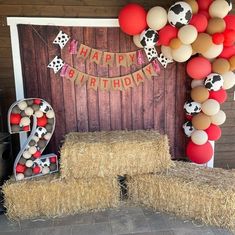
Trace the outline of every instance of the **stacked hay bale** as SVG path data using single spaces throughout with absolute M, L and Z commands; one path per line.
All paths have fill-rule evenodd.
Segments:
M 175 166 L 170 169 L 157 174 L 145 174 L 133 176 L 128 178 L 128 186 L 130 199 L 136 203 L 139 203 L 157 211 L 170 212 L 175 214 L 184 218 L 190 218 L 198 220 L 208 224 L 215 225 L 227 228 L 235 229 L 235 175 L 234 171 L 230 171 L 221 169 L 208 169 L 190 163 L 176 162 Z
M 118 175 L 133 175 L 161 171 L 171 167 L 172 163 L 170 158 L 168 140 L 166 136 L 161 135 L 154 131 L 115 131 L 111 132 L 73 133 L 67 135 L 61 150 L 61 177 L 52 175 L 40 178 L 23 181 L 9 181 L 4 185 L 3 190 L 5 197 L 5 205 L 7 209 L 7 215 L 12 219 L 18 219 L 35 218 L 41 216 L 51 217 L 68 215 L 84 211 L 93 210 L 97 210 L 110 207 L 115 207 L 119 205 L 120 189 L 117 178 Z

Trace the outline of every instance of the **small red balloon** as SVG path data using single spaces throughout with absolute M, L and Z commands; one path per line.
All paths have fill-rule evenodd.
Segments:
M 199 33 L 203 32 L 207 29 L 208 21 L 205 15 L 199 13 L 194 15 L 193 14 L 191 21 L 190 19 L 190 23 L 189 24 L 194 26 L 197 30 Z
M 187 73 L 190 77 L 194 79 L 199 80 L 205 79 L 205 77 L 211 73 L 212 68 L 211 64 L 209 60 L 203 57 L 200 56 L 196 57 L 195 57 L 188 61 L 186 68 Z
M 198 6 L 200 10 L 206 10 L 207 11 L 209 7 L 213 0 L 197 0 Z
M 229 29 L 228 29 L 223 33 L 224 37 L 224 43 L 223 43 L 225 47 L 228 47 L 233 45 L 235 41 L 235 30 Z
M 48 121 L 46 116 L 45 115 L 41 116 L 43 117 L 37 118 L 37 125 L 41 127 L 45 127 L 47 125 L 47 121 Z
M 228 15 L 224 18 L 226 25 L 226 29 L 230 29 L 235 30 L 235 15 Z
M 162 28 L 159 32 L 159 36 L 158 45 L 161 45 L 168 46 L 171 40 L 171 39 L 176 38 L 178 33 L 178 29 L 177 28 L 170 25 L 166 25 L 166 26 Z
M 191 161 L 198 164 L 204 164 L 208 162 L 212 158 L 213 154 L 213 149 L 209 141 L 202 145 L 197 145 L 195 144 L 190 140 L 188 144 L 187 143 L 186 154 Z
M 56 163 L 56 159 L 58 158 L 55 157 L 51 157 L 50 160 L 51 163 Z
M 16 172 L 19 173 L 24 173 L 26 169 L 26 166 L 21 164 L 17 164 L 16 168 Z
M 209 91 L 209 99 L 214 99 L 220 103 L 221 104 L 225 102 L 227 98 L 227 94 L 226 90 L 222 89 L 221 89 L 217 91 Z
M 223 51 L 222 52 L 219 56 L 219 58 L 223 58 L 228 59 L 234 55 L 235 55 L 235 46 L 234 45 L 229 47 L 224 47 Z
M 41 168 L 39 166 L 35 166 L 33 169 L 33 173 L 35 174 L 39 174 L 41 172 Z
M 188 114 L 185 115 L 185 116 L 187 120 L 192 121 L 193 116 Z
M 41 152 L 40 151 L 36 151 L 33 155 L 33 157 L 38 158 L 42 157 L 41 156 Z
M 135 35 L 140 34 L 143 30 L 147 28 L 147 24 L 146 19 L 147 12 L 145 10 L 141 5 L 134 3 L 129 3 L 120 10 L 118 18 L 119 19 L 119 23 L 121 30 L 127 34 L 131 35 Z
M 216 33 L 212 35 L 212 39 L 214 44 L 218 45 L 223 43 L 224 41 L 224 34 L 220 33 Z
M 41 100 L 39 99 L 34 99 L 33 103 L 34 101 L 34 104 L 36 104 L 40 105 L 41 104 Z
M 208 140 L 215 141 L 219 140 L 221 136 L 222 132 L 220 127 L 216 125 L 212 124 L 204 131 L 206 132 L 208 136 Z
M 10 116 L 10 123 L 16 125 L 18 125 L 19 124 L 21 119 L 21 115 L 16 113 L 11 113 Z

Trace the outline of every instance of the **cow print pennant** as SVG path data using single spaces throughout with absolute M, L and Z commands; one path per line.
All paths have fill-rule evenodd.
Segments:
M 59 45 L 62 50 L 63 48 L 69 40 L 70 38 L 67 34 L 61 31 L 60 31 L 56 37 L 53 42 L 53 44 L 57 44 Z
M 148 59 L 148 61 L 152 61 L 154 59 L 158 57 L 158 54 L 155 48 L 156 47 L 144 47 L 144 49 Z
M 63 67 L 64 63 L 64 61 L 60 58 L 57 56 L 55 56 L 53 60 L 49 63 L 47 67 L 50 68 L 52 68 L 53 69 L 55 74 Z
M 164 68 L 166 68 L 168 64 L 173 62 L 174 61 L 166 57 L 161 53 L 157 58 L 158 58 L 158 60 Z

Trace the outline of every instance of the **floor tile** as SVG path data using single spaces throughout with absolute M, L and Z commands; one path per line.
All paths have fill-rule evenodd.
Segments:
M 5 232 L 1 231 L 1 227 L 0 230 L 0 235 L 31 235 L 30 232 L 31 231 L 11 231 Z
M 93 224 L 87 225 L 89 224 L 83 225 L 77 225 L 72 227 L 72 235 L 111 235 L 112 233 L 111 227 L 109 223 L 96 223 L 98 224 Z
M 130 216 L 128 215 L 119 215 L 119 217 L 112 218 L 112 220 L 110 220 L 110 222 L 113 234 L 119 234 L 132 233 L 133 231 L 133 223 Z
M 37 219 L 35 220 L 24 220 L 19 222 L 20 227 L 23 231 L 23 229 L 40 228 L 45 228 L 52 227 L 54 222 L 53 219 Z
M 71 235 L 72 230 L 70 226 L 66 226 L 64 227 L 58 226 L 60 227 L 46 228 L 40 228 L 29 230 L 30 231 L 30 235 Z
M 132 223 L 133 228 L 132 229 L 133 233 L 142 232 L 151 232 L 151 228 L 148 222 L 146 217 L 145 216 L 141 214 L 136 214 L 138 215 L 134 215 L 131 217 Z
M 109 222 L 109 212 L 107 211 L 100 211 L 102 212 L 97 212 L 93 213 L 92 218 L 93 223 L 96 223 Z
M 108 211 L 108 215 L 110 219 L 121 216 L 125 215 L 129 215 L 131 216 L 137 214 L 143 214 L 143 210 L 141 208 L 137 207 L 122 207 L 120 208 L 115 209 L 111 209 Z
M 20 223 L 11 221 L 4 215 L 0 215 L 0 231 L 3 232 L 8 231 L 12 231 L 19 230 L 20 228 L 19 224 Z

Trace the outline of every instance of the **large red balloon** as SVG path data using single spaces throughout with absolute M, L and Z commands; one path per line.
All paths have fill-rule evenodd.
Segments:
M 222 89 L 221 89 L 217 91 L 209 91 L 209 99 L 214 99 L 220 103 L 221 104 L 225 102 L 227 98 L 227 94 L 226 90 Z
M 18 125 L 19 124 L 21 119 L 21 115 L 16 113 L 11 113 L 10 116 L 10 123 L 16 125 Z
M 189 142 L 186 149 L 186 154 L 191 161 L 196 163 L 198 164 L 202 164 L 206 163 L 212 158 L 213 154 L 213 149 L 211 145 L 208 140 L 205 144 L 201 145 L 197 145 L 195 144 L 191 141 L 189 141 Z
M 146 17 L 147 13 L 144 8 L 140 5 L 135 3 L 129 3 L 120 10 L 118 18 L 119 18 L 119 23 L 121 30 L 127 34 L 132 35 L 136 35 L 141 33 L 147 26 Z
M 47 125 L 47 121 L 48 121 L 46 116 L 45 115 L 41 116 L 43 117 L 37 118 L 37 125 L 41 127 L 45 127 Z
M 228 15 L 224 18 L 226 25 L 226 29 L 230 29 L 235 30 L 235 15 Z
M 208 10 L 209 7 L 213 0 L 197 0 L 198 5 L 200 10 Z
M 191 21 L 190 19 L 190 23 L 189 24 L 193 25 L 197 30 L 200 34 L 200 32 L 204 32 L 207 29 L 208 21 L 205 15 L 199 13 L 194 15 L 193 14 Z
M 205 79 L 206 76 L 210 74 L 212 69 L 211 64 L 209 60 L 203 57 L 200 56 L 196 57 L 195 57 L 188 61 L 186 68 L 187 73 L 191 78 L 199 80 L 204 79 Z
M 176 38 L 178 33 L 178 29 L 177 28 L 170 25 L 166 25 L 166 26 L 162 28 L 159 32 L 159 38 L 158 45 L 161 45 L 168 46 L 171 40 L 171 39 Z
M 235 39 L 235 30 L 230 29 L 226 29 L 223 34 L 224 36 L 224 43 L 223 43 L 225 47 L 228 47 L 234 45 Z
M 222 52 L 219 56 L 219 58 L 223 58 L 228 59 L 234 55 L 235 55 L 235 45 L 228 47 L 224 47 Z
M 210 127 L 205 130 L 205 132 L 206 132 L 208 136 L 208 140 L 214 141 L 218 141 L 216 140 L 220 139 L 222 132 L 220 127 L 216 125 L 212 124 L 211 123 Z

